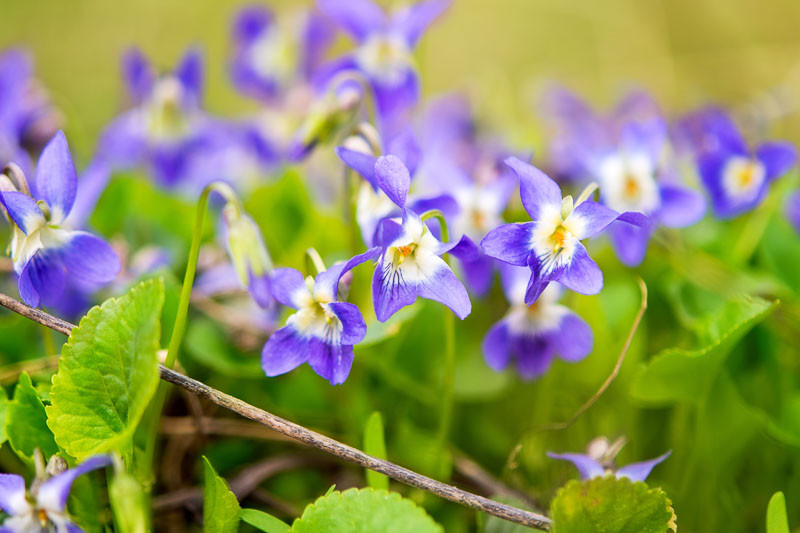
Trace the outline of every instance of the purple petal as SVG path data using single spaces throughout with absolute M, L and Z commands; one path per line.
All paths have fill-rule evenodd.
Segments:
M 500 273 L 501 285 L 507 301 L 512 304 L 523 304 L 525 293 L 531 277 L 531 269 L 527 267 L 522 267 L 505 264 L 500 265 Z
M 307 361 L 311 354 L 312 349 L 319 341 L 315 342 L 312 338 L 305 337 L 299 334 L 290 326 L 286 326 L 275 331 L 269 338 L 262 351 L 262 367 L 267 377 L 273 377 L 291 371 Z
M 515 354 L 517 371 L 524 380 L 531 380 L 537 378 L 547 372 L 551 366 L 555 355 L 556 347 L 555 334 L 551 332 L 545 332 L 537 335 L 523 334 L 511 335 L 512 352 Z
M 634 481 L 644 481 L 648 476 L 654 467 L 670 457 L 671 451 L 668 452 L 654 459 L 648 461 L 630 464 L 620 468 L 616 471 L 616 476 L 620 478 L 626 477 Z
M 529 259 L 529 266 L 532 274 L 528 282 L 525 294 L 524 303 L 529 305 L 536 301 L 544 290 L 546 289 L 550 282 L 558 280 L 564 274 L 566 266 L 562 265 L 557 266 L 551 270 L 543 272 L 542 269 L 543 265 L 539 259 L 532 255 Z M 577 246 L 582 247 L 578 242 Z
M 578 470 L 582 479 L 584 480 L 599 476 L 603 476 L 604 470 L 603 466 L 598 462 L 586 455 L 582 454 L 569 453 L 559 454 L 547 452 L 547 456 L 554 459 L 566 460 L 572 462 Z
M 360 175 L 376 189 L 379 187 L 375 177 L 375 166 L 377 159 L 374 155 L 369 154 L 343 147 L 337 147 L 335 150 L 340 159 L 350 168 L 354 170 Z
M 0 201 L 16 225 L 27 235 L 46 224 L 46 221 L 42 212 L 34 199 L 23 193 L 15 191 L 0 192 Z
M 394 30 L 400 32 L 411 46 L 415 45 L 429 25 L 445 11 L 449 7 L 451 2 L 448 0 L 424 0 L 412 5 L 406 7 L 393 14 L 390 25 Z
M 616 222 L 611 228 L 610 233 L 611 241 L 617 256 L 622 263 L 629 267 L 635 267 L 642 263 L 645 257 L 651 233 L 649 229 L 637 227 L 632 225 Z
M 361 254 L 357 255 L 345 262 L 339 262 L 317 276 L 314 286 L 314 295 L 323 294 L 328 299 L 337 300 L 338 287 L 341 277 L 353 268 L 367 261 L 379 259 L 381 247 L 375 247 Z
M 26 500 L 26 491 L 24 478 L 18 475 L 2 473 L 0 476 L 0 509 L 11 515 L 17 515 L 25 513 L 28 509 L 29 505 Z
M 362 341 L 366 333 L 366 325 L 362 315 L 357 306 L 351 303 L 343 302 L 333 302 L 325 305 L 325 307 L 335 314 L 342 323 L 341 344 L 350 345 L 354 345 Z
M 364 40 L 370 33 L 382 30 L 386 23 L 386 18 L 382 9 L 377 5 L 369 0 L 317 0 L 317 6 L 323 14 L 329 17 L 353 37 L 359 41 Z
M 484 357 L 489 367 L 496 371 L 501 371 L 508 366 L 511 356 L 509 335 L 507 323 L 501 320 L 492 326 L 487 333 L 483 341 L 482 346 Z
M 110 123 L 102 133 L 98 142 L 97 153 L 102 155 L 102 160 L 107 162 L 114 169 L 126 169 L 143 163 L 147 153 L 147 145 L 144 128 L 138 110 L 132 110 L 119 116 Z
M 420 89 L 418 75 L 413 69 L 408 69 L 400 83 L 388 85 L 373 79 L 372 84 L 378 111 L 380 131 L 383 138 L 392 138 L 404 130 L 408 122 L 410 113 L 419 101 L 420 97 Z
M 297 297 L 298 293 L 303 290 L 308 291 L 303 275 L 298 270 L 290 268 L 280 268 L 274 270 L 271 275 L 271 287 L 273 297 L 282 305 L 296 309 L 300 307 Z
M 577 243 L 576 248 L 571 262 L 557 280 L 561 284 L 573 291 L 582 294 L 590 295 L 599 293 L 602 289 L 603 285 L 603 276 L 601 271 L 597 265 L 589 256 L 585 248 L 581 243 Z
M 153 87 L 155 79 L 155 72 L 151 65 L 147 59 L 138 48 L 131 48 L 124 53 L 121 60 L 122 66 L 122 75 L 129 98 L 135 104 L 140 104 L 148 97 Z
M 96 469 L 111 465 L 111 460 L 110 455 L 97 455 L 86 460 L 77 467 L 70 469 L 47 480 L 40 486 L 37 496 L 37 505 L 41 508 L 53 511 L 63 511 L 65 507 L 73 482 L 80 476 Z
M 78 186 L 74 203 L 72 208 L 65 222 L 68 227 L 79 228 L 84 227 L 95 208 L 100 197 L 110 181 L 111 175 L 109 166 L 102 159 L 97 159 L 89 164 L 80 177 L 78 181 Z
M 70 239 L 63 246 L 56 249 L 70 278 L 90 284 L 104 284 L 114 280 L 121 269 L 119 258 L 109 244 L 102 239 L 86 232 L 70 232 Z
M 38 307 L 42 298 L 46 298 L 46 303 L 57 300 L 63 291 L 66 284 L 66 270 L 57 253 L 46 250 L 38 250 L 30 259 L 23 268 L 18 279 L 18 286 L 21 298 L 28 305 L 32 307 Z
M 786 142 L 769 142 L 761 145 L 756 151 L 756 156 L 764 165 L 766 173 L 765 177 L 766 181 L 770 181 L 781 176 L 797 163 L 797 150 L 793 144 Z
M 391 268 L 383 265 L 384 261 L 382 257 L 374 273 L 372 286 L 373 300 L 376 316 L 379 321 L 384 322 L 400 309 L 415 302 L 417 295 L 417 285 L 406 282 L 398 276 L 392 274 Z
M 269 309 L 273 307 L 275 301 L 272 295 L 271 282 L 270 276 L 265 273 L 259 276 L 254 275 L 251 270 L 249 274 L 248 290 L 256 304 L 263 309 Z
M 693 225 L 702 219 L 706 211 L 706 202 L 704 197 L 697 191 L 676 184 L 663 184 L 660 191 L 661 205 L 657 216 L 659 222 L 665 226 L 675 228 L 681 228 Z
M 539 169 L 514 157 L 509 157 L 505 161 L 508 166 L 512 168 L 519 178 L 520 182 L 520 193 L 523 205 L 533 221 L 540 219 L 540 206 L 547 205 L 556 205 L 560 207 L 562 199 L 561 190 L 556 183 Z
M 175 71 L 175 75 L 181 83 L 186 91 L 191 95 L 195 102 L 199 102 L 202 96 L 204 67 L 203 54 L 198 48 L 190 48 L 184 55 Z
M 251 5 L 243 7 L 239 10 L 235 17 L 232 28 L 233 38 L 236 42 L 240 46 L 249 44 L 260 36 L 263 31 L 273 22 L 273 14 L 267 7 L 260 5 Z
M 576 362 L 581 360 L 587 356 L 591 351 L 593 346 L 593 333 L 589 324 L 577 315 L 571 313 L 563 317 L 560 325 L 559 332 L 555 338 L 558 355 L 561 359 L 572 362 Z
M 347 378 L 351 369 L 354 357 L 352 345 L 341 344 L 337 345 L 331 345 L 319 341 L 315 341 L 309 355 L 308 363 L 317 374 L 326 379 L 333 385 L 342 384 Z
M 471 313 L 471 302 L 465 287 L 443 260 L 439 259 L 440 265 L 425 279 L 419 282 L 418 289 L 418 296 L 429 299 L 442 303 L 449 308 L 462 320 Z
M 413 131 L 410 127 L 406 127 L 405 129 L 386 142 L 386 153 L 397 156 L 407 168 L 410 175 L 414 174 L 418 166 L 422 156 L 422 152 Z
M 60 130 L 45 147 L 38 161 L 36 169 L 35 188 L 39 198 L 46 201 L 51 211 L 51 221 L 55 224 L 61 223 L 69 213 L 75 199 L 77 184 L 77 176 L 65 135 Z
M 387 195 L 392 201 L 400 207 L 404 209 L 411 180 L 410 173 L 399 157 L 390 154 L 390 155 L 379 157 L 375 163 L 375 176 L 377 184 Z
M 618 218 L 619 213 L 603 205 L 590 200 L 587 200 L 578 205 L 569 216 L 578 218 L 583 222 L 583 231 L 578 235 L 574 235 L 580 240 L 595 236 Z
M 513 265 L 526 266 L 532 249 L 530 242 L 531 236 L 535 223 L 530 222 L 519 224 L 505 224 L 490 231 L 482 240 L 480 244 L 482 250 L 489 256 Z
M 398 238 L 403 235 L 404 231 L 403 226 L 396 221 L 388 218 L 381 220 L 381 221 L 377 228 L 374 241 L 376 245 L 383 247 L 388 246 Z
M 797 232 L 800 233 L 800 191 L 797 191 L 789 196 L 786 205 L 786 214 L 787 218 L 794 227 Z
M 727 113 L 718 108 L 708 107 L 688 115 L 680 121 L 678 127 L 679 133 L 695 152 L 700 154 L 720 151 L 746 155 L 748 151 L 747 146 L 737 127 Z

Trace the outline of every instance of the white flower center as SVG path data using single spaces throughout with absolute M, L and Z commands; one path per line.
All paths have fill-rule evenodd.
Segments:
M 543 275 L 551 272 L 559 267 L 570 264 L 581 235 L 584 230 L 584 222 L 579 217 L 573 216 L 572 212 L 566 213 L 566 217 L 562 218 L 562 206 L 546 205 L 541 208 L 540 217 L 535 223 L 530 243 L 540 262 Z
M 757 160 L 741 156 L 734 156 L 726 164 L 723 170 L 722 184 L 725 191 L 730 198 L 743 201 L 752 200 L 757 196 L 766 176 L 766 172 L 763 164 Z
M 180 138 L 186 135 L 190 130 L 189 118 L 182 107 L 183 89 L 180 82 L 174 76 L 168 76 L 157 80 L 149 100 L 145 105 L 144 116 L 147 131 L 151 138 L 158 140 L 167 140 Z
M 420 219 L 416 218 L 408 218 L 404 226 L 404 233 L 389 245 L 383 259 L 384 278 L 388 278 L 392 286 L 403 283 L 415 283 L 429 278 L 440 268 L 444 265 L 444 261 L 437 255 L 436 251 L 440 244 Z
M 412 67 L 413 62 L 411 50 L 403 37 L 392 33 L 376 33 L 369 37 L 356 52 L 356 60 L 361 68 L 371 76 L 388 85 L 399 85 L 403 80 L 408 69 Z
M 294 75 L 298 52 L 294 36 L 280 25 L 273 25 L 259 36 L 249 49 L 246 56 L 246 60 L 257 74 L 265 78 L 275 78 L 281 86 L 287 84 Z
M 340 344 L 343 327 L 342 321 L 325 305 L 335 300 L 334 295 L 327 294 L 314 290 L 314 279 L 308 276 L 304 287 L 298 288 L 292 299 L 298 305 L 299 310 L 287 319 L 287 324 L 300 333 L 307 336 L 312 336 L 322 340 L 329 344 Z
M 655 177 L 655 170 L 649 157 L 644 154 L 634 154 L 630 155 L 616 154 L 606 158 L 600 166 L 598 178 L 600 182 L 604 203 L 609 207 L 620 212 L 633 211 L 649 214 L 656 210 L 660 205 L 659 191 Z
M 497 195 L 491 194 L 480 187 L 463 187 L 454 192 L 460 211 L 454 222 L 454 235 L 465 234 L 477 242 L 492 229 L 504 223 L 499 215 L 503 207 L 498 205 Z

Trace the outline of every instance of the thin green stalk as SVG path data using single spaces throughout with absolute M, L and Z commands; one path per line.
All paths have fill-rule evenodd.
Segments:
M 185 330 L 190 300 L 197 264 L 209 194 L 216 188 L 214 182 L 204 188 L 198 201 L 195 218 L 192 241 L 190 249 L 175 322 L 172 331 L 164 365 L 170 369 L 174 367 Z M 149 407 L 142 424 L 146 437 L 143 460 L 140 467 L 147 469 L 151 476 L 157 432 L 161 415 L 166 399 L 168 388 L 167 383 L 160 383 L 154 399 Z M 228 196 L 223 192 L 223 196 Z

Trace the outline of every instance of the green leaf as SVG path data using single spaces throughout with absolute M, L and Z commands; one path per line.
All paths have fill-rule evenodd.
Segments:
M 58 447 L 51 431 L 47 425 L 47 418 L 45 408 L 27 373 L 23 372 L 15 389 L 13 399 L 7 406 L 5 431 L 12 447 L 18 455 L 31 459 L 36 448 L 40 449 L 46 458 L 58 452 Z
M 674 513 L 670 501 L 661 489 L 650 489 L 644 482 L 633 482 L 627 478 L 618 479 L 614 475 L 582 481 L 572 480 L 559 490 L 551 505 L 551 517 L 553 521 L 553 533 L 664 533 L 670 529 L 676 530 Z
M 4 388 L 0 387 L 0 446 L 7 440 L 7 434 L 5 428 L 9 403 L 7 394 Z
M 205 468 L 205 488 L 203 518 L 204 518 L 203 531 L 209 533 L 235 533 L 238 529 L 241 510 L 237 498 L 230 490 L 225 480 L 219 477 L 206 457 L 203 457 Z
M 381 415 L 377 410 L 370 415 L 365 426 L 364 435 L 364 451 L 369 454 L 381 459 L 387 459 L 387 454 L 384 436 L 384 429 Z M 389 490 L 389 478 L 383 474 L 367 469 L 366 476 L 368 486 L 376 489 Z
M 343 492 L 335 492 L 320 498 L 306 507 L 301 517 L 293 523 L 291 531 L 295 533 L 318 533 L 323 531 L 333 533 L 440 533 L 444 531 L 425 511 L 410 500 L 402 498 L 399 494 L 368 488 L 366 489 L 350 489 Z
M 114 516 L 114 522 L 117 530 L 121 533 L 144 533 L 149 532 L 147 499 L 142 486 L 135 478 L 119 467 L 109 482 L 109 497 Z
M 772 496 L 769 502 L 767 512 L 767 533 L 790 533 L 787 514 L 785 497 L 783 493 L 779 491 Z
M 114 449 L 124 455 L 130 453 L 132 436 L 159 383 L 157 352 L 160 336 L 160 316 L 164 298 L 163 282 L 159 279 L 142 282 L 121 298 L 113 298 L 90 310 L 73 331 L 63 349 L 58 372 L 53 378 L 53 385 L 50 395 L 52 405 L 47 408 L 47 422 L 60 446 L 78 460 Z
M 284 533 L 290 531 L 290 526 L 284 522 L 273 516 L 260 510 L 250 509 L 242 509 L 240 516 L 241 520 L 262 531 L 268 533 Z
M 666 350 L 653 357 L 645 368 L 639 374 L 634 381 L 631 392 L 634 397 L 647 403 L 664 404 L 683 401 L 694 402 L 704 397 L 718 373 L 719 367 L 731 350 L 748 331 L 772 312 L 779 303 L 743 296 L 728 301 L 719 312 L 706 320 L 703 329 L 708 344 L 696 350 L 672 349 Z

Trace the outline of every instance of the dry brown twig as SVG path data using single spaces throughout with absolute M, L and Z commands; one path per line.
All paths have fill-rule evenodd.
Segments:
M 336 456 L 344 460 L 383 474 L 397 481 L 426 491 L 448 500 L 498 517 L 506 520 L 546 531 L 550 530 L 552 521 L 546 516 L 497 502 L 433 479 L 385 460 L 377 458 L 352 447 L 256 407 L 173 370 L 159 365 L 161 379 L 171 383 L 251 420 L 255 421 L 295 440 Z M 0 305 L 56 331 L 69 335 L 74 325 L 40 310 L 32 308 L 0 292 Z

